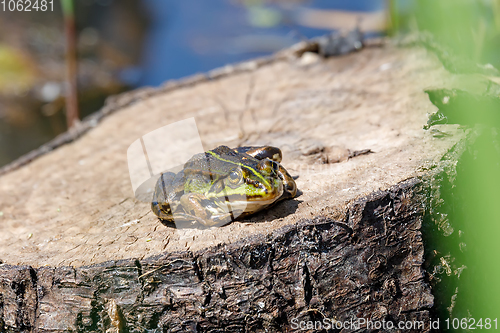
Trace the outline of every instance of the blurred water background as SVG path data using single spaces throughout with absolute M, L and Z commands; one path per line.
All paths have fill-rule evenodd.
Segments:
M 77 32 L 79 105 L 82 118 L 99 109 L 107 96 L 142 86 L 158 86 L 167 80 L 179 78 L 199 72 L 204 72 L 223 65 L 270 54 L 304 39 L 328 33 L 338 28 L 353 29 L 357 23 L 352 16 L 341 22 L 334 17 L 329 19 L 332 10 L 356 14 L 360 12 L 384 14 L 385 0 L 269 0 L 209 0 L 79 0 L 74 2 Z M 64 96 L 65 51 L 64 46 L 64 25 L 59 1 L 54 1 L 54 12 L 34 12 L 0 11 L 0 166 L 38 147 L 66 130 Z M 379 28 L 366 33 L 376 34 L 384 32 Z
M 165 79 L 182 77 L 197 72 L 205 72 L 216 67 L 272 53 L 298 42 L 303 38 L 309 38 L 331 32 L 328 26 L 313 26 L 304 22 L 305 11 L 314 10 L 326 12 L 333 9 L 339 10 L 376 12 L 385 10 L 384 0 L 363 0 L 359 1 L 331 0 L 296 1 L 275 1 L 268 3 L 261 1 L 218 0 L 207 2 L 196 0 L 146 0 L 145 4 L 151 21 L 150 29 L 146 39 L 144 59 L 141 66 L 142 74 L 139 84 L 154 85 L 161 84 Z M 352 29 L 356 26 L 345 26 L 344 29 Z

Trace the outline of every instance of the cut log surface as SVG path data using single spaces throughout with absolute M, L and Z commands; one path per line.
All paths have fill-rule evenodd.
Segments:
M 325 60 L 310 52 L 298 57 L 290 50 L 264 61 L 253 61 L 154 89 L 146 89 L 117 97 L 106 106 L 107 114 L 97 123 L 84 123 L 89 129 L 82 136 L 0 176 L 0 323 L 5 331 L 86 331 L 137 332 L 158 329 L 168 332 L 207 331 L 286 331 L 293 328 L 294 320 L 365 318 L 375 320 L 427 320 L 434 300 L 423 276 L 423 246 L 420 232 L 422 208 L 421 182 L 465 134 L 453 125 L 438 125 L 440 135 L 423 129 L 429 114 L 436 111 L 423 90 L 433 86 L 443 86 L 450 77 L 435 56 L 420 48 L 401 49 L 386 43 L 345 56 Z M 217 229 L 174 229 L 161 224 L 147 204 L 134 199 L 127 163 L 127 148 L 133 142 L 156 128 L 194 116 L 204 148 L 208 150 L 220 145 L 273 145 L 283 149 L 283 165 L 296 180 L 300 195 L 263 212 Z

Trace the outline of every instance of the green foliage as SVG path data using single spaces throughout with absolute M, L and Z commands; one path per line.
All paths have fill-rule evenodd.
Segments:
M 498 262 L 500 255 L 500 215 L 498 209 L 500 202 L 500 109 L 497 102 L 500 97 L 497 90 L 489 88 L 496 85 L 491 81 L 488 90 L 477 92 L 456 90 L 446 98 L 446 108 L 435 103 L 445 115 L 445 122 L 463 125 L 471 130 L 469 144 L 458 165 L 456 179 L 450 183 L 449 194 L 444 197 L 444 210 L 454 231 L 449 235 L 443 235 L 448 241 L 432 244 L 433 235 L 429 237 L 431 247 L 440 248 L 437 255 L 450 260 L 441 260 L 441 266 L 454 262 L 463 264 L 467 267 L 453 280 L 445 278 L 448 282 L 435 284 L 437 311 L 442 323 L 445 316 L 474 318 L 477 322 L 480 318 L 498 318 L 500 313 L 500 266 Z M 454 57 L 482 64 L 492 64 L 498 68 L 500 64 L 500 0 L 481 1 L 475 0 L 424 0 L 416 1 L 404 12 L 399 9 L 400 1 L 392 0 L 391 22 L 398 22 L 397 32 L 430 32 L 436 41 Z M 460 102 L 458 93 L 465 95 L 467 103 Z M 459 103 L 451 104 L 454 95 Z M 483 76 L 484 81 L 490 81 L 491 77 Z M 438 228 L 431 231 L 439 234 Z
M 36 70 L 34 65 L 30 60 L 28 56 L 21 51 L 4 44 L 0 44 L 0 94 L 14 94 L 26 91 L 32 87 L 35 82 L 36 74 Z
M 414 0 L 403 13 L 400 6 L 401 0 L 390 0 L 391 7 L 396 9 L 391 11 L 391 21 L 397 21 L 398 32 L 419 31 L 430 31 L 438 41 L 446 45 L 454 52 L 480 63 L 490 63 L 499 67 L 500 61 L 498 54 L 500 50 L 500 0 L 479 1 L 475 0 Z

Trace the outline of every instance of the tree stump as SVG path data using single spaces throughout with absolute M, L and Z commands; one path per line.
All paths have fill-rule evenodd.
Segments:
M 402 331 L 428 331 L 433 298 L 422 267 L 424 252 L 421 229 L 429 185 L 436 174 L 454 163 L 457 156 L 450 154 L 466 136 L 456 125 L 439 125 L 432 131 L 423 129 L 429 114 L 436 111 L 423 90 L 433 86 L 444 86 L 452 77 L 432 53 L 417 47 L 403 49 L 384 41 L 349 55 L 323 59 L 302 44 L 268 58 L 251 61 L 152 88 L 142 89 L 112 98 L 101 111 L 82 123 L 79 127 L 3 169 L 0 181 L 0 260 L 0 332 L 209 332 L 320 331 L 343 324 L 343 333 L 357 330 L 346 322 L 362 323 L 358 330 L 370 332 L 377 323 L 386 325 L 383 331 L 396 332 L 398 323 L 423 323 L 424 327 L 403 327 Z M 127 168 L 127 147 L 134 141 L 157 128 L 190 117 L 195 117 L 205 150 L 223 144 L 229 146 L 267 144 L 283 148 L 283 165 L 296 180 L 300 195 L 263 212 L 217 229 L 175 229 L 162 225 L 150 210 L 149 204 L 135 200 Z

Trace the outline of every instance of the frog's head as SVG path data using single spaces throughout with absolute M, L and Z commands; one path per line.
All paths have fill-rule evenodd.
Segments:
M 184 172 L 186 179 L 184 191 L 202 193 L 208 200 L 206 204 L 208 208 L 216 206 L 221 208 L 229 206 L 234 214 L 247 214 L 255 212 L 268 206 L 276 201 L 283 195 L 284 187 L 283 180 L 278 176 L 279 164 L 269 159 L 259 160 L 244 153 L 238 153 L 227 147 L 221 146 L 213 150 L 195 156 L 184 166 Z

